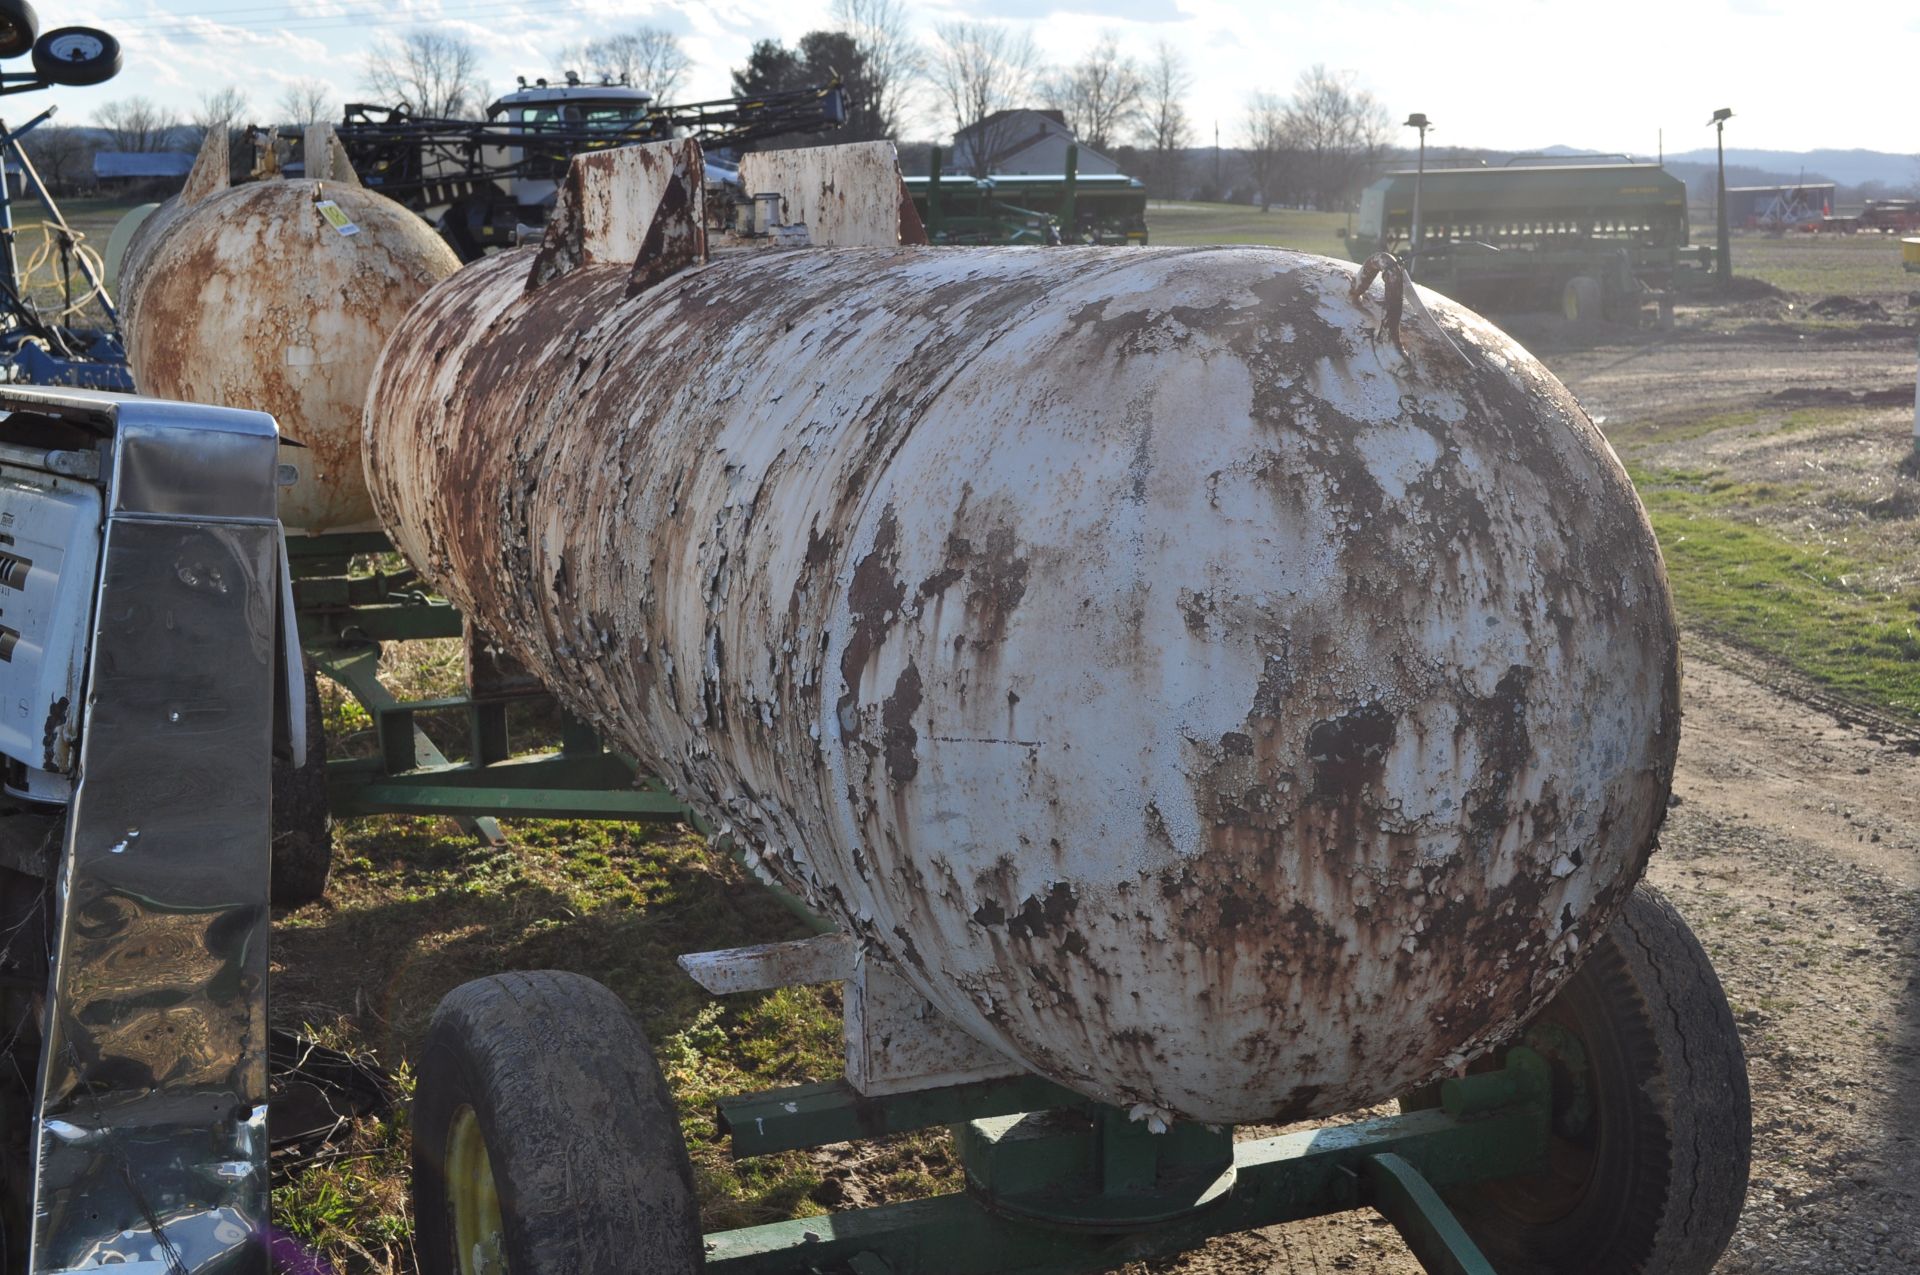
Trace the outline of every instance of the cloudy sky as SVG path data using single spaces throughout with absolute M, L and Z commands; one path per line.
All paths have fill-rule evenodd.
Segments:
M 1182 53 L 1197 79 L 1190 107 L 1199 140 L 1235 143 L 1252 90 L 1285 91 L 1302 69 L 1315 61 L 1355 73 L 1399 118 L 1422 110 L 1438 124 L 1430 143 L 1526 149 L 1557 143 L 1652 154 L 1664 128 L 1668 152 L 1711 144 L 1711 109 L 1732 106 L 1729 145 L 1794 150 L 1825 146 L 1920 151 L 1908 99 L 1920 45 L 1920 8 L 1897 0 L 1858 0 L 1826 18 L 1804 0 L 1393 0 L 1033 0 L 907 0 L 923 33 L 956 16 L 1028 26 L 1048 61 L 1067 64 L 1109 29 L 1138 56 L 1163 37 Z M 583 38 L 645 24 L 675 30 L 696 62 L 685 96 L 718 97 L 755 38 L 787 40 L 826 23 L 828 0 L 401 0 L 38 0 L 43 28 L 72 23 L 99 24 L 121 36 L 127 69 L 106 87 L 30 96 L 11 110 L 57 100 L 65 120 L 84 118 L 102 101 L 141 93 L 188 112 L 203 91 L 238 84 L 258 107 L 274 103 L 290 80 L 317 76 L 334 84 L 342 100 L 363 96 L 359 79 L 369 45 L 415 26 L 440 26 L 466 34 L 483 52 L 490 87 L 501 92 L 519 75 L 553 74 L 562 48 Z M 914 133 L 944 131 L 929 108 Z

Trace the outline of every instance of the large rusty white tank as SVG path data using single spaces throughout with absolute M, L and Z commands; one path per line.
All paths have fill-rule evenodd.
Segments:
M 701 258 L 682 218 L 699 200 L 664 170 L 696 171 L 670 148 L 578 161 L 545 245 L 491 257 L 438 286 L 393 334 L 373 382 L 366 421 L 369 480 L 382 520 L 411 560 L 580 712 L 661 773 L 970 1032 L 1063 1084 L 1144 1115 L 1239 1123 L 1333 1114 L 1405 1091 L 1497 1042 L 1550 995 L 1642 873 L 1665 807 L 1678 733 L 1676 630 L 1659 551 L 1623 469 L 1571 395 L 1525 351 L 1471 313 L 1425 292 L 1389 330 L 1379 287 L 1355 300 L 1355 266 L 1277 249 L 806 248 Z
M 386 336 L 428 288 L 460 267 L 457 257 L 416 214 L 360 186 L 329 128 L 310 134 L 307 150 L 315 177 L 229 185 L 225 130 L 213 130 L 183 193 L 150 215 L 133 234 L 120 272 L 129 360 L 138 389 L 155 396 L 268 411 L 298 447 L 284 447 L 281 458 L 297 470 L 299 479 L 281 495 L 280 516 L 290 530 L 314 533 L 374 526 L 360 455 L 360 422 L 369 376 Z M 323 200 L 340 209 L 353 232 L 345 234 L 324 216 Z

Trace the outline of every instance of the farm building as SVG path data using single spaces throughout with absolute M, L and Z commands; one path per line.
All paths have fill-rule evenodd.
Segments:
M 1023 109 L 996 112 L 975 125 L 956 133 L 947 169 L 963 173 L 973 171 L 975 152 L 983 147 L 991 152 L 990 172 L 997 175 L 1060 175 L 1065 171 L 1067 148 L 1078 140 L 1059 110 Z M 1078 172 L 1082 175 L 1116 175 L 1121 171 L 1116 161 L 1081 144 L 1078 156 Z
M 1836 184 L 1830 182 L 1761 186 L 1727 187 L 1728 221 L 1735 227 L 1758 228 L 1770 225 L 1815 221 L 1834 212 Z
M 184 181 L 193 164 L 194 156 L 188 153 L 167 151 L 145 152 L 99 151 L 93 157 L 93 174 L 104 188 L 124 188 L 159 183 Z

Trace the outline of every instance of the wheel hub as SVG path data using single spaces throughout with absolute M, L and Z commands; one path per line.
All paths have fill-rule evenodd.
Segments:
M 459 1275 L 507 1275 L 508 1267 L 504 1250 L 504 1229 L 501 1206 L 486 1144 L 474 1108 L 463 1105 L 457 1110 L 449 1128 L 446 1158 L 446 1179 Z

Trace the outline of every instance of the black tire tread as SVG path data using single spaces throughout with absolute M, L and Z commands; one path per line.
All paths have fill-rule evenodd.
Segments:
M 1645 995 L 1667 1097 L 1669 1191 L 1646 1258 L 1635 1271 L 1707 1275 L 1729 1242 L 1743 1207 L 1751 1164 L 1751 1099 L 1744 1051 L 1727 997 L 1706 953 L 1672 904 L 1658 890 L 1642 885 L 1609 932 L 1635 987 Z
M 1557 1009 L 1603 1013 L 1608 1039 L 1588 1042 L 1593 1067 L 1611 1067 L 1631 1106 L 1614 1115 L 1631 1126 L 1614 1161 L 1600 1171 L 1588 1197 L 1596 1209 L 1581 1221 L 1541 1224 L 1518 1223 L 1503 1208 L 1504 1184 L 1460 1188 L 1447 1193 L 1461 1220 L 1502 1275 L 1708 1275 L 1730 1239 L 1743 1206 L 1750 1165 L 1751 1106 L 1744 1052 L 1730 1007 L 1707 954 L 1666 897 L 1642 883 L 1540 1019 L 1554 1021 Z
M 516 1275 L 569 1275 L 639 1269 L 673 1275 L 699 1269 L 701 1238 L 691 1167 L 669 1092 L 642 1031 L 614 993 L 579 974 L 531 970 L 492 976 L 464 984 L 440 1001 L 419 1060 L 414 1116 L 414 1182 L 417 1249 L 423 1275 L 456 1275 L 440 1158 L 454 1114 L 462 1104 L 473 1106 L 485 1137 L 503 1207 L 509 1266 Z
M 0 0 L 0 17 L 8 21 L 16 35 L 12 41 L 0 46 L 0 58 L 10 58 L 29 54 L 38 38 L 39 30 L 38 16 L 29 0 Z
M 31 48 L 31 60 L 37 75 L 52 84 L 67 87 L 86 87 L 103 83 L 115 77 L 122 67 L 122 50 L 116 37 L 95 27 L 59 27 L 41 33 Z M 67 33 L 82 33 L 100 40 L 103 47 L 102 56 L 90 63 L 83 64 L 63 62 L 45 51 L 49 42 L 54 38 Z

